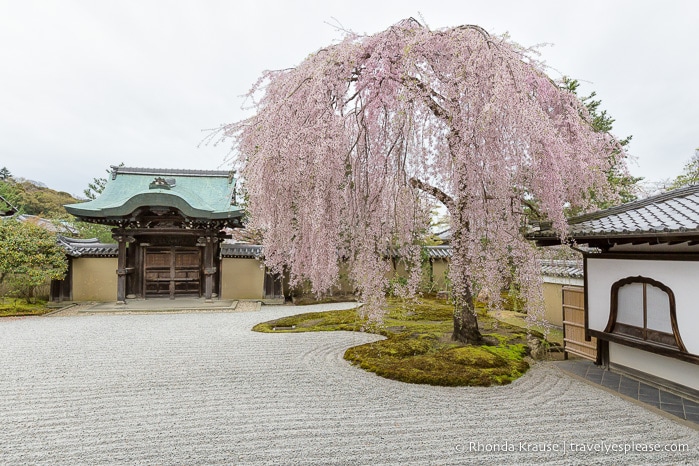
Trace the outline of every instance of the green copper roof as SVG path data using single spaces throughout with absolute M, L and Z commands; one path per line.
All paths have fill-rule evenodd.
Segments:
M 185 217 L 201 219 L 227 219 L 242 216 L 242 208 L 230 204 L 236 192 L 233 172 L 221 171 L 154 169 L 121 167 L 112 167 L 113 171 L 103 191 L 97 199 L 82 203 L 65 205 L 66 210 L 73 215 L 85 218 L 118 218 L 128 216 L 140 207 L 177 208 Z

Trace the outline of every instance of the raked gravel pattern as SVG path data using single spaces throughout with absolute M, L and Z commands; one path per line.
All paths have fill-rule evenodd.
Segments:
M 412 385 L 384 379 L 350 365 L 342 358 L 346 348 L 378 339 L 373 335 L 345 332 L 290 334 L 260 334 L 249 330 L 256 323 L 291 314 L 348 305 L 263 307 L 259 312 L 116 315 L 81 315 L 0 320 L 0 464 L 368 464 L 699 464 L 699 431 L 566 375 L 550 363 L 540 363 L 510 386 L 486 388 L 458 388 Z M 634 452 L 612 451 L 631 448 L 643 449 L 649 444 L 673 450 L 687 444 L 689 452 Z M 581 446 L 602 451 L 570 451 Z

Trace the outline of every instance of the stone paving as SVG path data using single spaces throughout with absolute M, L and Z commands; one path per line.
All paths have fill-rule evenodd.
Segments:
M 589 361 L 579 359 L 559 362 L 558 366 L 566 371 L 584 379 L 590 383 L 602 386 L 611 391 L 632 399 L 648 407 L 660 410 L 669 415 L 685 420 L 699 429 L 699 403 L 684 396 L 681 396 L 636 380 L 628 376 L 605 370 Z
M 373 335 L 345 332 L 290 334 L 262 334 L 249 331 L 255 323 L 291 314 L 341 306 L 327 305 L 306 307 L 266 306 L 255 312 L 78 315 L 6 319 L 0 319 L 0 464 L 438 464 L 696 464 L 699 460 L 699 431 L 568 375 L 551 363 L 538 363 L 526 375 L 507 387 L 433 387 L 389 381 L 349 365 L 341 356 L 346 348 L 378 339 Z

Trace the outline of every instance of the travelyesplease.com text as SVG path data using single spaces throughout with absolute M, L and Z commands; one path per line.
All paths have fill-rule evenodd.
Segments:
M 505 441 L 492 443 L 472 442 L 457 444 L 454 450 L 464 453 L 477 452 L 481 453 L 520 452 L 558 452 L 562 454 L 575 453 L 596 453 L 605 454 L 614 453 L 667 452 L 689 452 L 689 444 L 672 443 L 668 444 L 633 442 L 608 442 L 604 441 L 591 443 L 567 442 L 531 442 L 523 441 L 515 442 Z

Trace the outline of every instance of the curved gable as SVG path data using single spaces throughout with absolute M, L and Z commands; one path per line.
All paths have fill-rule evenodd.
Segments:
M 235 191 L 235 179 L 232 172 L 218 171 L 159 170 L 122 167 L 113 167 L 114 170 L 103 191 L 97 199 L 83 203 L 66 205 L 66 210 L 73 215 L 85 219 L 117 219 L 127 217 L 140 208 L 175 208 L 186 217 L 203 220 L 236 218 L 242 216 L 242 209 L 234 205 Z

